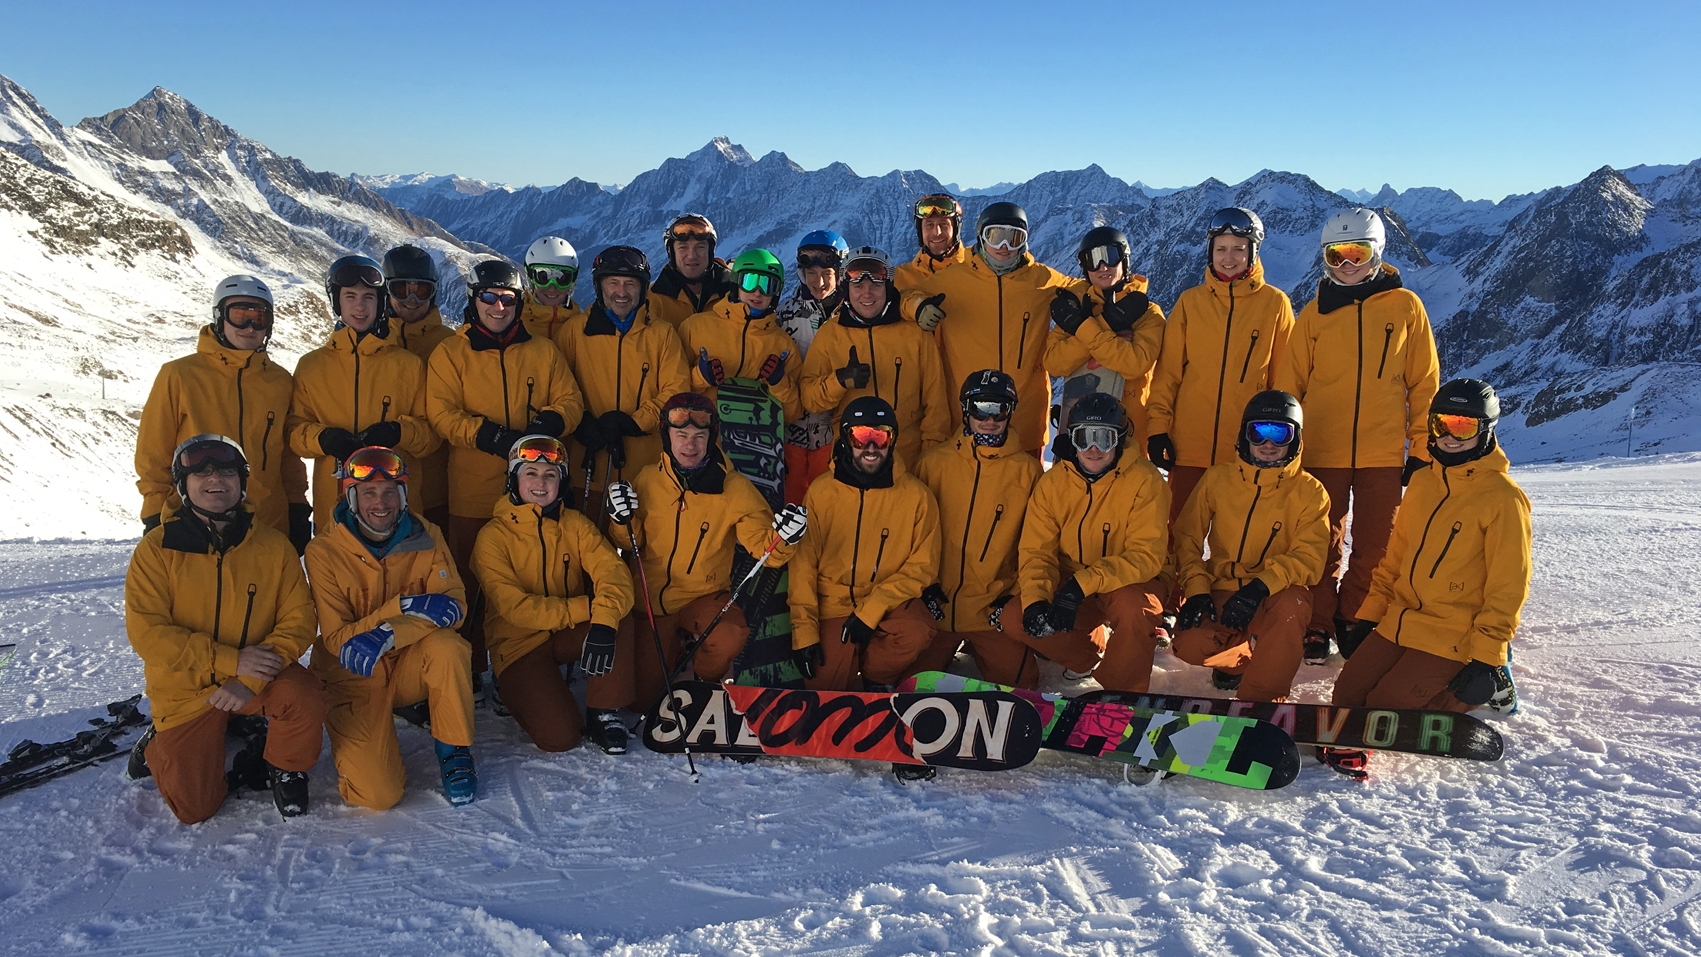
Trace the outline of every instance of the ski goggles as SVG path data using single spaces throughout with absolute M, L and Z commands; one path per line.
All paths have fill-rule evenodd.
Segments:
M 1370 263 L 1375 257 L 1375 247 L 1370 241 L 1353 241 L 1349 242 L 1332 243 L 1324 246 L 1323 252 L 1325 263 L 1333 269 L 1346 265 L 1360 266 Z
M 436 284 L 428 280 L 391 280 L 386 288 L 391 299 L 398 301 L 411 300 L 429 301 L 435 296 Z
M 697 240 L 714 245 L 715 237 L 708 229 L 708 223 L 700 219 L 692 219 L 675 223 L 668 231 L 667 237 L 670 242 Z
M 524 463 L 541 463 L 565 467 L 567 460 L 567 452 L 563 444 L 553 437 L 542 435 L 531 435 L 521 439 L 510 449 L 509 460 Z
M 519 300 L 516 294 L 508 291 L 500 292 L 487 289 L 479 292 L 477 296 L 478 301 L 488 305 L 499 305 L 503 308 L 510 308 Z
M 963 211 L 961 206 L 956 199 L 946 194 L 932 194 L 918 199 L 914 205 L 914 217 L 919 218 L 925 218 L 931 216 L 942 216 L 954 218 L 962 217 Z
M 273 311 L 270 305 L 257 302 L 228 303 L 223 310 L 223 320 L 232 327 L 244 330 L 253 329 L 259 331 L 269 330 L 273 322 Z
M 990 225 L 981 230 L 979 237 L 982 244 L 991 249 L 1019 249 L 1026 245 L 1029 231 L 1021 227 L 1002 225 Z
M 537 287 L 555 289 L 571 289 L 576 282 L 579 270 L 575 267 L 543 266 L 530 266 L 527 270 L 529 280 Z
M 352 287 L 363 286 L 373 288 L 382 288 L 386 285 L 382 270 L 369 262 L 347 261 L 340 264 L 329 275 L 329 284 L 338 287 Z
M 341 478 L 358 482 L 365 482 L 379 479 L 395 481 L 404 481 L 408 475 L 406 465 L 398 454 L 390 448 L 372 446 L 356 450 L 343 464 Z
M 217 473 L 228 477 L 239 474 L 247 464 L 241 452 L 227 441 L 204 441 L 193 444 L 181 452 L 178 458 L 179 469 L 185 474 L 204 474 Z
M 1292 424 L 1284 421 L 1255 421 L 1247 423 L 1245 431 L 1248 444 L 1255 445 L 1267 442 L 1279 445 L 1287 445 L 1293 441 L 1295 431 Z
M 1429 418 L 1429 430 L 1431 435 L 1435 437 L 1446 435 L 1456 439 L 1468 441 L 1477 438 L 1484 428 L 1483 420 L 1476 417 L 1452 414 L 1430 413 Z
M 886 449 L 892 444 L 894 437 L 894 430 L 888 426 L 879 426 L 857 425 L 851 427 L 849 431 L 849 438 L 851 446 L 856 449 L 872 448 L 877 449 Z
M 1208 229 L 1208 235 L 1214 236 L 1225 232 L 1245 238 L 1251 238 L 1256 235 L 1257 228 L 1244 209 L 1236 208 L 1225 208 L 1215 213 Z
M 699 409 L 685 408 L 676 408 L 668 411 L 666 418 L 666 423 L 669 428 L 681 429 L 692 428 L 707 430 L 711 428 L 712 422 L 712 415 L 707 411 Z
M 1105 453 L 1113 451 L 1121 444 L 1122 430 L 1109 426 L 1094 424 L 1084 424 L 1072 427 L 1069 431 L 1071 442 L 1077 451 L 1086 451 L 1094 448 Z
M 1123 251 L 1119 246 L 1106 246 L 1094 247 L 1086 252 L 1085 261 L 1089 271 L 1095 271 L 1102 268 L 1111 267 L 1121 264 L 1124 260 Z
M 888 281 L 890 273 L 888 267 L 883 264 L 867 260 L 862 260 L 846 267 L 846 277 L 848 283 L 854 284 L 866 281 L 884 282 Z
M 1013 412 L 1013 404 L 1005 401 L 991 400 L 973 400 L 964 403 L 964 412 L 972 418 L 980 420 L 1006 421 Z
M 737 274 L 738 284 L 741 291 L 758 293 L 768 296 L 775 295 L 780 285 L 781 280 L 769 274 L 755 271 L 745 271 Z
M 800 269 L 817 268 L 828 268 L 837 269 L 841 264 L 841 259 L 836 253 L 832 254 L 825 253 L 817 254 L 804 253 L 800 252 L 797 258 L 797 264 Z

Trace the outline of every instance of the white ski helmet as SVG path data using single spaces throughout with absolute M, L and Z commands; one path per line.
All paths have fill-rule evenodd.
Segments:
M 259 298 L 269 305 L 275 305 L 272 293 L 267 285 L 257 277 L 249 274 L 236 274 L 221 280 L 215 288 L 214 299 L 215 309 L 227 299 L 239 296 L 243 296 Z
M 579 263 L 575 248 L 565 239 L 554 236 L 546 236 L 538 239 L 531 244 L 524 256 L 524 264 L 528 267 L 535 265 L 555 266 L 577 270 Z
M 1322 230 L 1320 246 L 1325 247 L 1333 243 L 1367 241 L 1373 245 L 1375 261 L 1379 263 L 1386 247 L 1386 229 L 1382 218 L 1373 210 L 1361 206 L 1333 214 L 1326 222 Z

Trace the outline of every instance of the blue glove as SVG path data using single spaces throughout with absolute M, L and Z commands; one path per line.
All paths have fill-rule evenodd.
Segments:
M 461 604 L 451 597 L 445 594 L 428 593 L 419 595 L 405 595 L 400 597 L 399 602 L 402 613 L 427 620 L 442 628 L 453 628 L 462 621 L 463 613 Z
M 770 385 L 777 386 L 783 379 L 787 360 L 789 356 L 789 349 L 777 355 L 770 354 L 763 363 L 759 371 L 759 376 Z
M 726 377 L 722 363 L 718 358 L 711 358 L 708 354 L 706 348 L 700 348 L 699 352 L 698 369 L 703 378 L 712 386 L 717 386 L 723 383 Z
M 386 621 L 370 630 L 350 638 L 343 646 L 339 654 L 339 661 L 345 669 L 361 677 L 370 677 L 379 659 L 394 647 L 394 631 Z

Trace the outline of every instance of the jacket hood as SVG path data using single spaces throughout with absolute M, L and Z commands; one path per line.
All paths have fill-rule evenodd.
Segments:
M 242 350 L 223 345 L 213 332 L 213 325 L 209 323 L 201 329 L 197 342 L 197 353 L 212 358 L 232 375 L 238 370 L 251 368 L 262 369 L 266 368 L 269 358 L 264 347 L 256 350 Z
M 1348 286 L 1337 283 L 1326 276 L 1319 281 L 1317 302 L 1319 314 L 1327 314 L 1343 307 L 1364 301 L 1377 294 L 1403 288 L 1403 283 L 1398 269 L 1387 263 L 1382 263 L 1378 274 L 1356 284 Z
M 692 296 L 686 281 L 670 261 L 666 264 L 650 287 L 652 293 L 677 298 L 682 292 L 692 299 L 694 311 L 702 311 L 702 305 L 715 299 L 735 295 L 736 285 L 725 262 L 716 257 L 705 271 L 701 281 L 702 297 Z
M 832 467 L 834 478 L 845 485 L 862 490 L 893 488 L 897 478 L 907 473 L 895 447 L 887 457 L 884 467 L 878 472 L 871 474 L 863 472 L 851 461 L 849 443 L 842 437 L 835 440 Z

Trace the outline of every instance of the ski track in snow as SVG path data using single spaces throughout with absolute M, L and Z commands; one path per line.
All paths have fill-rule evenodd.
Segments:
M 234 797 L 210 823 L 179 826 L 150 784 L 126 781 L 121 760 L 0 800 L 0 900 L 4 954 L 545 954 L 1147 954 L 1157 955 L 1514 954 L 1693 954 L 1701 951 L 1701 811 L 1696 774 L 1701 733 L 1701 658 L 1693 642 L 1701 612 L 1689 587 L 1701 569 L 1701 463 L 1678 457 L 1612 468 L 1549 466 L 1517 471 L 1535 506 L 1536 580 L 1515 652 L 1524 712 L 1496 723 L 1507 739 L 1507 758 L 1492 766 L 1377 754 L 1368 785 L 1353 784 L 1308 760 L 1297 783 L 1263 794 L 1179 778 L 1128 787 L 1117 765 L 1046 752 L 1029 768 L 997 775 L 945 770 L 935 782 L 902 787 L 877 765 L 767 758 L 749 766 L 704 757 L 702 784 L 688 783 L 682 760 L 637 750 L 626 756 L 537 753 L 510 720 L 479 711 L 480 801 L 457 811 L 441 797 L 427 735 L 401 729 L 411 788 L 399 808 L 379 815 L 343 806 L 327 752 L 314 774 L 312 814 L 282 823 L 265 794 Z M 141 668 L 122 632 L 122 577 L 131 544 L 124 542 L 8 543 L 0 554 L 0 640 L 19 642 L 18 656 L 0 672 L 0 745 L 65 737 L 109 701 L 142 690 Z M 1208 677 L 1160 652 L 1157 690 L 1208 694 Z M 1324 700 L 1336 668 L 1302 668 L 1298 698 Z

